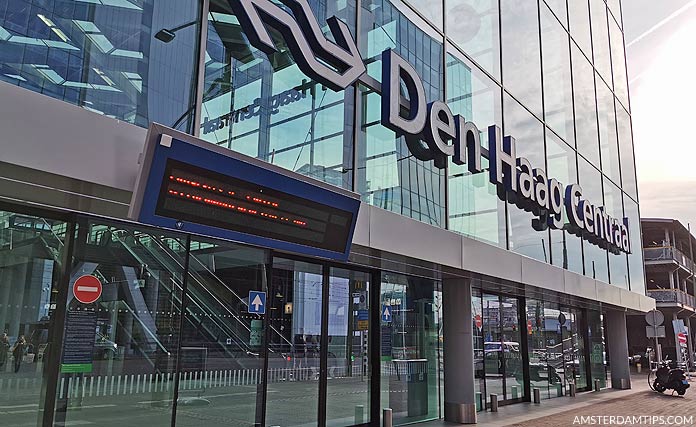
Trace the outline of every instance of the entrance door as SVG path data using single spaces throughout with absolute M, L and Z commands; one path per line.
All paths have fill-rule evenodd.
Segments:
M 273 262 L 273 272 L 267 299 L 268 309 L 266 313 L 269 329 L 267 384 L 266 425 L 285 427 L 303 425 L 317 425 L 319 413 L 319 393 L 323 318 L 322 313 L 322 304 L 324 288 L 323 270 L 321 265 L 287 259 L 275 258 Z
M 523 373 L 524 361 L 521 349 L 521 337 L 517 298 L 487 294 L 483 294 L 482 302 L 484 346 L 484 365 L 487 399 L 490 403 L 490 394 L 497 394 L 499 403 L 511 403 L 524 400 L 525 390 Z

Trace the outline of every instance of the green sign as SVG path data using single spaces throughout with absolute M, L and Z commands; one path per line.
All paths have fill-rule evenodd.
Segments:
M 87 373 L 92 372 L 93 367 L 92 363 L 81 363 L 77 364 L 61 364 L 61 373 Z

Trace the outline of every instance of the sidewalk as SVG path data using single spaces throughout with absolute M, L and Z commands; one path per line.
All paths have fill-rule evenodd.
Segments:
M 628 390 L 603 389 L 599 392 L 588 392 L 578 393 L 575 398 L 565 397 L 543 400 L 540 404 L 524 403 L 502 406 L 497 413 L 485 412 L 478 412 L 478 425 L 500 427 L 506 426 L 525 427 L 559 427 L 581 425 L 579 417 L 596 416 L 594 425 L 610 425 L 608 418 L 598 418 L 602 416 L 693 416 L 693 421 L 683 425 L 696 425 L 696 385 L 688 390 L 685 397 L 671 396 L 669 392 L 662 395 L 649 389 L 646 375 L 633 375 L 632 380 L 632 389 Z M 440 420 L 422 424 L 428 427 L 454 426 L 454 424 Z M 655 423 L 649 424 L 621 423 L 627 425 L 660 425 Z

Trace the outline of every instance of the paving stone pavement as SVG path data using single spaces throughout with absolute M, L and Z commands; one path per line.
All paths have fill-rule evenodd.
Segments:
M 588 406 L 560 412 L 555 414 L 518 423 L 507 424 L 512 427 L 557 427 L 591 425 L 604 425 L 653 426 L 660 425 L 689 426 L 696 425 L 696 387 L 688 390 L 684 397 L 670 395 L 670 393 L 660 394 L 650 390 L 644 390 L 630 395 L 599 401 Z

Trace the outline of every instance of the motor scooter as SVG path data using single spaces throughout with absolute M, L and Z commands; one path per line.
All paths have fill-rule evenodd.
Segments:
M 678 395 L 683 396 L 690 385 L 685 375 L 685 371 L 678 367 L 670 368 L 670 360 L 665 360 L 659 364 L 659 367 L 651 372 L 648 378 L 648 382 L 651 389 L 660 393 L 662 393 L 669 389 L 676 391 Z

